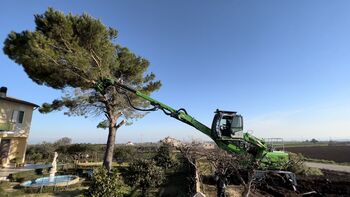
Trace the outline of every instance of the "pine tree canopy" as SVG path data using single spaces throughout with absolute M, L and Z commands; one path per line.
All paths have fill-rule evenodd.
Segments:
M 15 32 L 11 32 L 5 41 L 4 52 L 13 60 L 17 63 L 23 66 L 25 71 L 32 80 L 38 84 L 48 86 L 57 89 L 69 89 L 68 93 L 61 98 L 54 101 L 50 104 L 46 103 L 41 108 L 40 112 L 48 112 L 61 109 L 62 107 L 66 107 L 70 110 L 65 114 L 74 115 L 87 115 L 94 110 L 97 114 L 105 112 L 106 103 L 101 103 L 101 101 L 106 102 L 107 97 L 109 107 L 116 109 L 115 112 L 121 111 L 130 113 L 132 110 L 126 107 L 124 99 L 112 88 L 105 89 L 106 94 L 104 98 L 100 95 L 94 89 L 97 83 L 105 79 L 121 80 L 128 85 L 145 93 L 149 93 L 160 88 L 161 84 L 160 81 L 155 81 L 155 76 L 153 73 L 145 74 L 149 66 L 149 61 L 141 57 L 136 55 L 126 48 L 115 43 L 118 34 L 117 30 L 106 26 L 99 20 L 92 17 L 87 14 L 77 15 L 65 14 L 50 7 L 44 14 L 35 15 L 35 21 L 36 27 L 34 31 L 26 30 L 19 33 Z M 143 101 L 131 96 L 136 105 L 143 106 L 148 106 Z M 127 117 L 127 113 L 123 114 Z
M 126 101 L 123 95 L 118 92 L 118 88 L 110 84 L 101 89 L 96 87 L 107 80 L 122 81 L 124 84 L 148 94 L 160 88 L 160 81 L 156 81 L 153 73 L 145 74 L 149 66 L 149 61 L 133 53 L 126 48 L 114 43 L 117 36 L 117 30 L 106 26 L 99 20 L 85 14 L 79 15 L 65 14 L 50 8 L 43 14 L 35 15 L 35 21 L 36 27 L 34 31 L 25 30 L 19 33 L 15 32 L 10 33 L 4 43 L 4 53 L 17 63 L 22 66 L 29 77 L 36 83 L 58 89 L 64 90 L 66 94 L 50 103 L 44 103 L 38 111 L 46 113 L 56 110 L 68 109 L 64 114 L 80 116 L 98 116 L 107 117 L 96 126 L 100 128 L 108 128 L 109 132 L 103 165 L 109 172 L 112 168 L 113 154 L 117 129 L 134 118 L 142 118 L 145 114 L 134 110 Z M 149 103 L 133 95 L 129 95 L 134 106 L 147 107 Z M 119 117 L 125 118 L 118 123 Z

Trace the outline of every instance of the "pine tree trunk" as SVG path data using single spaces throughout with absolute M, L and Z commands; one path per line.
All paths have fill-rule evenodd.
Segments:
M 115 122 L 111 121 L 109 125 L 109 133 L 107 142 L 106 146 L 106 150 L 104 156 L 103 166 L 109 171 L 110 171 L 112 167 L 113 155 L 115 143 L 116 133 L 117 130 L 115 126 Z

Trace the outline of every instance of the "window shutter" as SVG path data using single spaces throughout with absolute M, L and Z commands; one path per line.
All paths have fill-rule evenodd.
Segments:
M 17 122 L 18 116 L 18 111 L 13 111 L 12 120 L 12 122 Z

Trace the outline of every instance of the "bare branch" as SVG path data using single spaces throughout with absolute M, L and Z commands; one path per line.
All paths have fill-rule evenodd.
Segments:
M 61 33 L 60 32 L 60 36 L 63 43 L 68 51 L 72 53 L 73 52 L 74 52 L 72 48 L 70 48 L 68 43 L 63 37 Z
M 118 129 L 127 122 L 126 120 L 122 120 L 122 121 L 114 127 L 117 129 Z
M 91 56 L 95 63 L 98 68 L 102 67 L 100 66 L 100 62 L 95 58 L 99 58 L 97 57 L 95 57 L 95 56 L 92 49 L 90 51 Z

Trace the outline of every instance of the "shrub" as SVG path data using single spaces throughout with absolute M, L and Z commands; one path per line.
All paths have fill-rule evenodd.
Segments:
M 116 170 L 111 170 L 113 171 L 109 172 L 104 168 L 99 168 L 94 171 L 92 179 L 88 190 L 86 194 L 87 196 L 96 197 L 119 197 L 127 195 L 129 193 L 130 189 L 127 185 L 125 185 L 123 180 Z
M 158 167 L 155 162 L 155 161 L 151 160 L 139 159 L 137 160 L 136 160 L 130 165 L 128 175 L 129 180 L 128 178 L 129 183 L 140 187 L 141 189 L 141 195 L 146 197 L 147 191 L 150 187 L 160 186 L 164 181 L 165 179 L 165 175 L 164 172 L 161 167 Z
M 114 151 L 114 157 L 117 161 L 124 162 L 130 162 L 134 160 L 137 154 L 137 150 L 136 147 L 130 146 L 117 146 Z
M 317 176 L 321 176 L 323 175 L 322 171 L 318 168 L 310 167 L 306 167 L 303 172 L 303 174 L 308 176 L 312 175 Z
M 37 178 L 42 177 L 42 175 L 37 175 L 35 171 L 25 171 L 23 172 L 16 173 L 14 174 L 10 174 L 9 177 L 10 181 L 13 182 L 22 182 L 28 180 L 36 179 Z
M 323 175 L 322 171 L 320 169 L 316 168 L 307 167 L 304 163 L 304 159 L 303 155 L 299 154 L 289 153 L 290 157 L 290 161 L 288 167 L 287 165 L 287 170 L 295 173 L 296 174 L 305 175 L 309 176 L 310 175 L 314 175 L 318 176 Z
M 165 170 L 176 165 L 177 163 L 176 159 L 175 159 L 173 154 L 172 154 L 170 145 L 164 144 L 162 144 L 159 148 L 156 155 L 155 154 L 154 160 L 155 160 L 157 165 L 165 169 Z

